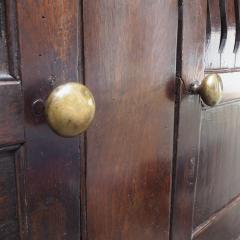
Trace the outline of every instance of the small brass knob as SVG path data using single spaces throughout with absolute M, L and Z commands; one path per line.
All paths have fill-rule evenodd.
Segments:
M 95 103 L 93 95 L 87 87 L 79 83 L 71 82 L 59 86 L 52 91 L 48 97 L 46 101 L 45 108 L 45 113 L 47 121 L 50 127 L 59 135 L 65 137 L 73 137 L 78 135 L 85 131 L 88 128 L 94 117 L 95 111 Z
M 193 93 L 195 93 L 199 94 L 204 103 L 209 106 L 214 106 L 218 104 L 221 100 L 223 95 L 223 85 L 221 77 L 217 74 L 213 73 L 215 74 L 211 74 L 205 77 L 201 83 L 202 84 L 194 84 L 192 85 L 192 89 Z

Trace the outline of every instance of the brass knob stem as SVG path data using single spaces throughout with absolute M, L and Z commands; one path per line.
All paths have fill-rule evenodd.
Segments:
M 195 94 L 199 94 L 202 100 L 206 105 L 210 106 L 214 106 L 218 104 L 221 100 L 223 95 L 223 85 L 221 77 L 217 74 L 214 73 L 207 76 L 206 76 L 200 84 L 198 83 L 193 83 L 191 86 L 191 92 Z
M 80 83 L 71 82 L 59 86 L 52 91 L 47 99 L 45 106 L 45 113 L 47 121 L 50 127 L 59 135 L 66 137 L 73 137 L 78 135 L 85 131 L 88 128 L 94 117 L 95 111 L 95 102 L 93 96 L 88 88 Z

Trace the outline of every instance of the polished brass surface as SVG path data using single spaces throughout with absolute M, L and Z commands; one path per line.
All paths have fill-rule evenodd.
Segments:
M 94 117 L 95 111 L 95 102 L 93 96 L 87 87 L 79 83 L 70 82 L 59 86 L 52 91 L 48 98 L 46 102 L 45 109 L 45 113 L 48 123 L 53 130 L 58 134 L 64 137 L 73 137 L 78 135 L 85 131 L 88 128 Z
M 200 85 L 193 85 L 193 86 L 192 90 L 196 93 L 198 93 L 205 104 L 209 106 L 214 106 L 218 104 L 221 100 L 223 95 L 223 85 L 221 77 L 217 74 L 214 73 L 209 75 L 204 78 Z

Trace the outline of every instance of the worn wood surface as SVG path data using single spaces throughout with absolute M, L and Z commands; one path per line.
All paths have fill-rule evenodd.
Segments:
M 25 179 L 25 211 L 27 222 L 27 227 L 26 238 L 33 240 L 51 239 L 52 240 L 80 240 L 80 157 L 79 142 L 78 138 L 66 139 L 60 137 L 53 133 L 47 125 L 44 118 L 43 107 L 41 107 L 41 100 L 43 103 L 51 89 L 64 82 L 81 80 L 81 27 L 79 1 L 75 0 L 52 1 L 18 0 L 17 3 L 21 59 L 21 66 L 22 80 L 24 92 L 25 114 L 25 158 L 26 162 Z M 32 105 L 36 100 L 40 101 L 40 105 Z
M 180 6 L 180 14 L 178 45 L 177 79 L 178 83 L 178 89 L 176 105 L 175 124 L 175 135 L 174 162 L 175 166 L 174 171 L 173 199 L 172 204 L 172 218 L 171 239 L 176 240 L 183 240 L 190 239 L 192 231 L 192 220 L 194 196 L 194 190 L 198 156 L 199 134 L 201 111 L 201 107 L 199 97 L 189 95 L 188 90 L 189 85 L 194 81 L 201 81 L 204 75 L 204 55 L 206 32 L 206 26 L 205 22 L 207 14 L 207 1 L 200 0 L 195 2 L 186 0 Z
M 174 116 L 174 92 L 177 22 L 177 1 L 160 0 L 148 1 L 142 0 L 138 1 L 126 0 L 122 1 L 112 0 L 97 1 L 93 0 L 84 1 L 84 13 L 85 81 L 92 91 L 95 97 L 97 108 L 95 119 L 87 134 L 87 218 L 88 238 L 92 240 L 121 239 L 153 240 L 158 239 L 164 240 L 169 239 L 171 170 Z

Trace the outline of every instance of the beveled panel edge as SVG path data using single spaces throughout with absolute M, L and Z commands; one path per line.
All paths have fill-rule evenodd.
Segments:
M 8 79 L 11 80 L 20 80 L 20 58 L 19 47 L 18 30 L 17 11 L 16 4 L 16 0 L 8 0 L 6 1 L 5 2 L 5 8 L 6 30 L 6 45 L 8 57 L 7 62 L 8 60 Z

